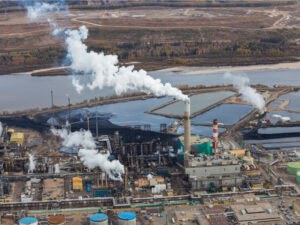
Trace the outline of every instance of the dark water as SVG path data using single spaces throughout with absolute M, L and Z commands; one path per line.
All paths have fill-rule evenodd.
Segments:
M 218 119 L 219 123 L 223 123 L 225 125 L 232 125 L 244 117 L 251 112 L 254 108 L 253 106 L 244 105 L 236 104 L 222 104 L 192 119 L 192 123 L 209 124 L 211 124 L 214 119 Z
M 231 74 L 246 75 L 250 80 L 250 84 L 262 84 L 268 86 L 279 85 L 283 85 L 296 86 L 300 85 L 300 78 L 299 80 L 300 69 L 288 69 L 283 70 L 278 70 L 254 71 L 238 72 L 234 72 Z M 218 85 L 226 85 L 230 83 L 223 78 L 224 73 L 201 74 L 197 75 L 188 75 L 183 72 L 160 72 L 154 71 L 149 73 L 152 77 L 159 78 L 164 82 L 169 82 L 176 85 L 183 84 L 187 84 L 192 86 L 199 85 L 205 85 L 209 86 Z
M 191 96 L 190 98 L 191 104 L 191 114 L 198 112 L 222 100 L 231 96 L 236 93 L 229 91 L 222 91 L 218 92 L 215 92 L 203 93 Z M 179 101 L 162 108 L 155 111 L 157 113 L 183 116 L 184 114 L 185 108 L 185 104 L 183 101 Z
M 299 133 L 300 131 L 300 127 L 273 127 L 269 128 L 262 128 L 258 129 L 258 133 L 261 134 L 273 134 L 290 133 Z
M 199 126 L 191 125 L 191 134 L 197 135 L 204 136 L 212 137 L 212 131 L 213 131 L 212 127 L 204 126 Z M 184 128 L 183 126 L 179 126 L 177 130 L 177 134 L 183 134 L 184 132 Z M 221 133 L 227 130 L 223 128 L 219 128 L 218 130 L 220 134 Z
M 291 122 L 293 122 L 300 121 L 300 113 L 292 112 L 282 111 L 282 110 L 280 111 L 273 111 L 269 113 L 268 112 L 266 116 L 265 117 L 265 118 L 270 120 L 272 123 L 276 123 L 280 121 L 282 120 L 273 116 L 275 115 L 280 115 L 284 117 L 289 117 Z
M 280 147 L 295 146 L 300 146 L 300 142 L 290 142 L 286 143 L 275 143 L 263 144 L 263 147 L 271 148 L 274 147 Z
M 149 124 L 152 130 L 160 130 L 160 124 L 166 123 L 164 124 L 170 125 L 178 121 L 178 120 L 150 114 L 144 112 L 165 103 L 173 99 L 165 96 L 164 98 L 154 98 L 143 100 L 138 100 L 118 103 L 112 104 L 101 105 L 96 107 L 76 109 L 71 111 L 72 123 L 79 121 L 86 121 L 87 115 L 86 113 L 89 112 L 89 117 L 92 119 L 96 117 L 96 109 L 98 112 L 98 116 L 102 118 L 108 119 L 110 122 L 119 126 L 134 126 L 139 125 L 143 126 Z M 57 114 L 60 119 L 65 122 L 68 118 L 68 111 L 64 111 Z M 98 125 L 101 126 L 101 124 Z
M 280 98 L 285 99 L 289 99 L 290 101 L 289 105 L 285 108 L 297 110 L 300 110 L 300 92 L 293 92 L 289 93 L 285 95 L 280 96 Z
M 250 144 L 261 143 L 270 143 L 274 142 L 287 141 L 300 141 L 300 138 L 298 137 L 293 137 L 289 138 L 279 138 L 273 139 L 257 140 L 245 140 L 245 142 Z
M 40 107 L 40 108 L 49 107 L 51 104 L 50 91 L 54 90 L 54 104 L 58 106 L 67 105 L 67 99 L 66 94 L 68 93 L 71 98 L 71 103 L 78 103 L 84 100 L 98 97 L 110 96 L 115 92 L 110 88 L 105 88 L 102 90 L 96 89 L 92 91 L 87 89 L 82 92 L 82 94 L 78 94 L 73 87 L 70 77 L 66 76 L 44 77 L 33 77 L 26 75 L 4 75 L 0 77 L 0 112 L 7 111 L 11 111 L 28 109 Z M 223 79 L 223 73 L 192 75 L 187 75 L 183 73 L 165 72 L 159 72 L 157 71 L 148 73 L 155 78 L 161 79 L 163 83 L 168 82 L 174 85 L 187 84 L 191 86 L 200 85 L 212 86 L 217 85 L 230 84 L 227 80 Z M 300 69 L 296 70 L 280 70 L 258 71 L 248 71 L 244 74 L 250 78 L 250 84 L 262 84 L 270 86 L 276 85 L 300 85 L 300 81 L 299 77 Z M 237 75 L 242 73 L 233 73 Z
M 282 103 L 282 101 L 279 101 L 275 100 L 277 101 L 273 101 L 266 107 L 277 107 L 281 105 Z

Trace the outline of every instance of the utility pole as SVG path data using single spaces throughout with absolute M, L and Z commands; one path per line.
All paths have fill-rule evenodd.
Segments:
M 54 106 L 53 95 L 53 90 L 51 90 L 51 108 L 55 107 Z
M 68 98 L 68 115 L 69 129 L 71 133 L 71 111 L 70 113 L 71 109 L 70 97 L 68 93 L 66 95 Z

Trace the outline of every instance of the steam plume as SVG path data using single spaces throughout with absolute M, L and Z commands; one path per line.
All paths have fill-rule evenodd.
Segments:
M 271 115 L 275 118 L 277 118 L 283 121 L 288 121 L 292 118 L 288 117 L 285 117 L 278 114 L 273 114 L 275 115 Z
M 149 94 L 153 94 L 156 96 L 172 96 L 180 100 L 187 100 L 188 96 L 184 95 L 179 89 L 172 87 L 170 83 L 162 84 L 160 79 L 155 79 L 150 76 L 143 70 L 134 70 L 134 66 L 122 67 L 118 67 L 118 57 L 115 55 L 105 55 L 102 53 L 97 53 L 93 51 L 88 52 L 87 47 L 83 42 L 88 36 L 88 30 L 84 25 L 77 30 L 68 30 L 65 32 L 68 55 L 71 61 L 71 68 L 76 72 L 82 72 L 86 74 L 91 74 L 92 78 L 92 82 L 87 84 L 80 84 L 79 79 L 73 78 L 72 83 L 78 93 L 80 93 L 84 88 L 86 86 L 91 89 L 97 88 L 101 89 L 106 86 L 113 88 L 118 95 L 130 91 L 140 91 Z M 65 4 L 64 0 L 56 0 L 54 4 L 50 4 L 40 1 L 31 6 L 27 6 L 28 17 L 32 19 L 40 18 L 43 13 L 48 12 L 59 11 L 62 4 Z M 56 35 L 62 32 L 58 27 L 57 24 L 48 17 L 48 21 L 54 30 L 52 34 Z
M 121 175 L 124 174 L 124 166 L 117 160 L 110 161 L 108 158 L 110 153 L 104 154 L 99 153 L 96 149 L 96 145 L 93 139 L 91 132 L 89 131 L 82 130 L 70 133 L 65 129 L 60 130 L 52 128 L 51 131 L 54 135 L 59 136 L 63 139 L 63 145 L 66 147 L 81 147 L 84 149 L 80 149 L 78 154 L 80 158 L 84 165 L 91 169 L 98 167 L 109 175 L 110 179 L 117 180 L 122 180 Z
M 91 132 L 89 131 L 82 130 L 73 132 L 68 132 L 67 129 L 59 129 L 51 128 L 51 131 L 54 135 L 59 136 L 63 139 L 63 145 L 66 147 L 81 147 L 89 149 L 93 149 L 96 148 L 96 145 L 93 139 Z
M 80 149 L 79 153 L 78 154 L 80 158 L 84 165 L 91 169 L 98 167 L 105 171 L 109 176 L 111 179 L 116 180 L 122 180 L 121 175 L 124 174 L 124 166 L 117 160 L 109 161 L 108 156 L 109 158 L 109 153 L 105 154 L 98 153 L 98 151 L 97 150 L 89 149 Z
M 28 173 L 32 173 L 35 169 L 36 163 L 34 159 L 34 156 L 31 154 L 29 154 L 29 166 Z
M 55 173 L 60 173 L 60 168 L 59 164 L 55 164 L 54 169 L 55 169 Z
M 253 88 L 249 86 L 249 78 L 245 76 L 232 75 L 232 74 L 227 72 L 226 74 L 225 72 L 224 78 L 231 81 L 233 84 L 233 85 L 238 91 L 242 96 L 242 97 L 245 101 L 249 102 L 262 112 L 264 111 L 265 107 L 265 102 L 263 97 Z
M 105 55 L 102 53 L 97 53 L 93 51 L 88 52 L 87 46 L 82 42 L 88 38 L 88 30 L 84 25 L 77 30 L 66 30 L 66 41 L 69 59 L 71 60 L 71 68 L 76 72 L 82 72 L 86 74 L 91 74 L 92 82 L 84 85 L 81 84 L 78 90 L 78 81 L 72 81 L 78 92 L 82 91 L 82 87 L 86 86 L 91 89 L 97 88 L 101 89 L 106 86 L 113 88 L 118 95 L 130 91 L 140 91 L 149 94 L 153 94 L 156 96 L 173 96 L 180 100 L 186 100 L 189 98 L 182 93 L 179 89 L 172 87 L 170 83 L 162 84 L 160 79 L 155 79 L 150 76 L 143 70 L 134 70 L 134 66 L 122 67 L 118 67 L 118 57 L 115 55 Z
M 58 4 L 50 4 L 43 2 L 36 2 L 34 5 L 30 6 L 27 7 L 27 16 L 31 19 L 33 20 L 38 18 L 41 17 L 42 14 L 48 12 L 59 11 L 59 7 Z

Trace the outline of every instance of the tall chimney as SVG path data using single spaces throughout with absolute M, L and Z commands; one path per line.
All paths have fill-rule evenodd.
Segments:
M 217 154 L 218 152 L 218 121 L 219 120 L 215 119 L 213 121 L 213 146 L 214 154 Z
M 190 99 L 189 99 L 185 101 L 185 105 L 184 120 L 184 166 L 188 166 L 188 156 L 191 150 L 190 133 Z
M 89 116 L 89 112 L 88 111 L 86 112 L 87 118 L 87 129 L 90 130 Z

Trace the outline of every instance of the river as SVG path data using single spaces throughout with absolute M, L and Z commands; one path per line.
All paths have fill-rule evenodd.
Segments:
M 72 104 L 78 103 L 88 99 L 99 97 L 111 96 L 115 92 L 110 88 L 106 88 L 102 90 L 97 89 L 92 91 L 87 89 L 80 94 L 76 93 L 75 89 L 73 88 L 71 78 L 67 76 L 37 77 L 34 77 L 27 75 L 4 75 L 0 77 L 0 112 L 6 111 L 10 112 L 18 110 L 24 110 L 28 109 L 49 107 L 51 104 L 51 90 L 53 90 L 54 96 L 54 104 L 58 106 L 67 105 L 67 99 L 66 94 L 68 93 L 71 99 Z M 201 74 L 187 75 L 185 71 L 181 72 L 167 72 L 155 71 L 149 73 L 152 77 L 161 79 L 163 83 L 168 82 L 174 85 L 187 84 L 191 86 L 200 85 L 212 86 L 215 85 L 224 85 L 229 84 L 228 81 L 223 79 L 223 73 Z M 276 85 L 291 85 L 293 86 L 300 85 L 300 69 L 291 69 L 289 70 L 277 70 L 255 71 L 249 71 L 242 73 L 250 78 L 250 84 L 262 84 L 270 86 Z M 241 74 L 241 72 L 234 72 L 234 74 Z

